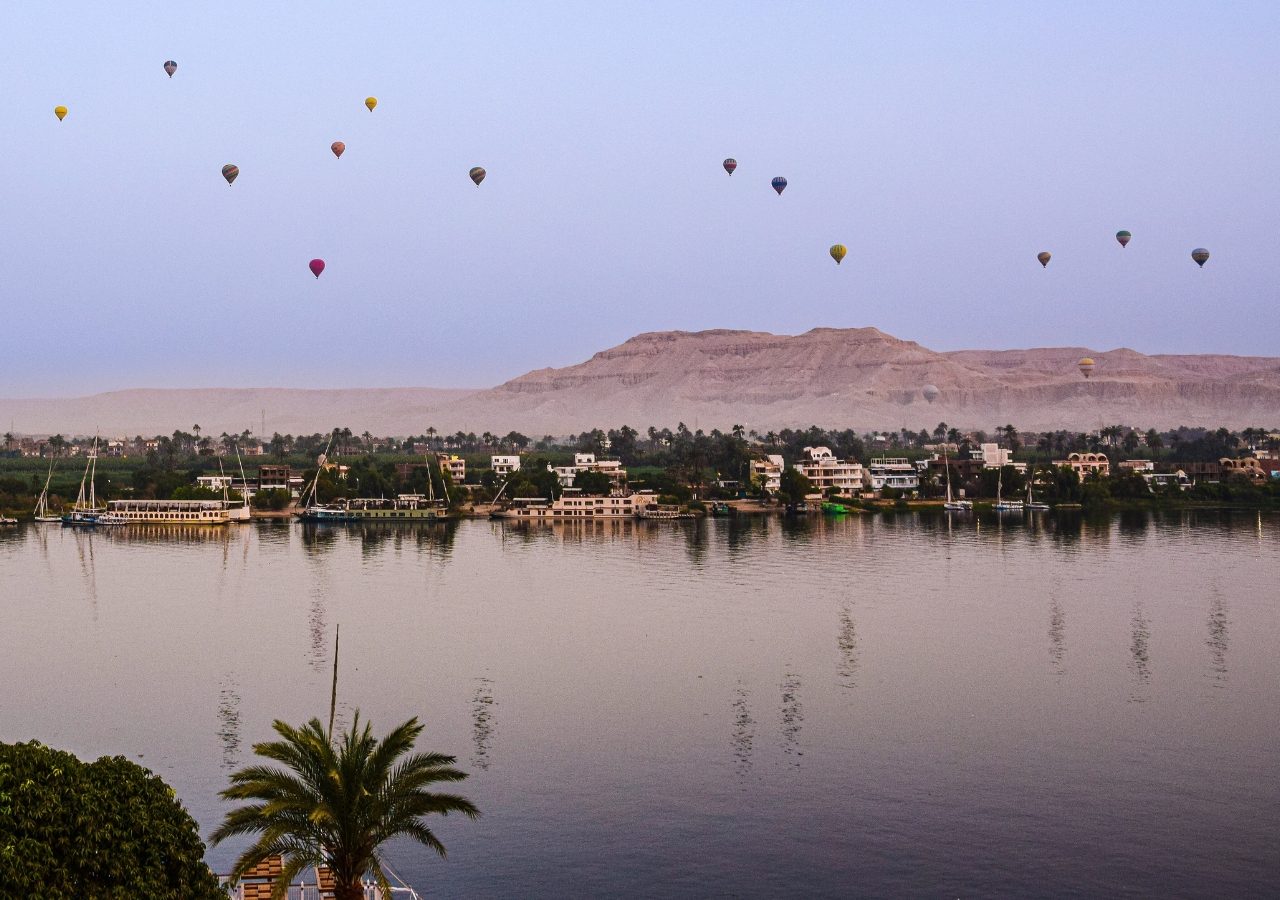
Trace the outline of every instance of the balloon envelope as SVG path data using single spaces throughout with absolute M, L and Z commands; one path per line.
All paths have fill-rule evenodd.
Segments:
M 847 252 L 847 248 L 841 244 L 835 244 L 830 247 L 829 252 L 831 256 L 836 262 L 839 265 Z
M 171 79 L 177 68 L 177 63 L 172 60 L 167 60 L 163 65 L 164 70 Z
M 487 174 L 485 169 L 477 166 L 470 169 L 469 172 L 469 176 L 476 186 L 479 186 Z
M 365 104 L 371 113 L 378 104 L 377 98 L 370 96 L 365 99 Z
M 737 167 L 737 161 L 732 158 L 728 158 L 723 161 L 723 167 L 727 173 L 731 176 Z
M 331 144 L 331 149 L 336 158 L 340 158 L 345 150 L 345 143 L 341 141 L 336 141 Z
M 235 165 L 229 164 L 222 167 L 222 175 L 230 186 L 235 181 L 239 173 L 238 167 Z
M 1092 358 L 1086 357 L 1079 360 L 1078 365 L 1079 370 L 1085 378 L 1089 378 L 1094 370 L 1096 364 Z
M 55 107 L 54 112 L 59 121 L 63 120 L 67 114 L 68 110 L 65 106 L 60 105 Z
M 922 393 L 927 402 L 931 404 L 939 396 L 940 392 L 939 388 L 932 384 L 925 384 L 922 389 Z
M 782 177 L 776 177 L 771 180 L 771 185 L 778 195 L 782 194 L 788 183 L 786 178 Z
M 1197 248 L 1191 252 L 1192 259 L 1202 268 L 1204 264 L 1209 258 L 1210 256 L 1209 250 L 1202 248 Z
M 1122 230 L 1116 233 L 1116 239 L 1123 248 L 1130 242 L 1132 236 L 1130 232 L 1126 230 Z
M 1051 258 L 1051 254 L 1047 251 L 1043 251 L 1036 255 L 1038 260 L 1042 265 L 1042 267 L 1047 267 L 1048 264 Z
M 310 270 L 317 279 L 324 270 L 325 268 L 325 260 L 317 258 L 311 260 L 309 264 Z

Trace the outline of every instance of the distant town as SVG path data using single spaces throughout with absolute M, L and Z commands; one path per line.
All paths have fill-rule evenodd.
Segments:
M 761 433 L 738 426 L 727 431 L 629 427 L 533 438 L 517 432 L 441 434 L 429 426 L 420 436 L 396 437 L 355 434 L 345 427 L 308 435 L 207 434 L 197 425 L 159 436 L 4 435 L 0 464 L 0 511 L 17 518 L 29 517 L 39 497 L 53 510 L 67 509 L 84 480 L 85 460 L 95 458 L 91 486 L 100 500 L 248 500 L 256 516 L 284 516 L 337 503 L 347 509 L 375 498 L 395 504 L 396 498 L 426 498 L 458 513 L 524 518 L 633 515 L 663 518 L 774 508 L 792 511 L 825 507 L 960 505 L 1020 502 L 1029 508 L 1102 506 L 1131 503 L 1198 503 L 1261 506 L 1280 505 L 1280 429 L 1181 428 L 1162 432 L 1118 425 L 1091 432 L 1025 433 L 1008 424 L 986 431 L 962 432 L 941 422 L 931 431 L 861 432 L 817 428 Z

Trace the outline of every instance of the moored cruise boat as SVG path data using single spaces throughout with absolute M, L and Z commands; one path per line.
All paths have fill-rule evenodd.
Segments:
M 154 500 L 129 499 L 108 501 L 106 513 L 99 517 L 99 524 L 205 525 L 227 524 L 230 520 L 227 504 L 219 500 Z
M 545 498 L 515 498 L 503 509 L 494 511 L 490 517 L 528 521 L 545 521 L 571 519 L 624 519 L 635 518 L 649 505 L 656 505 L 656 496 L 653 492 L 613 493 L 607 496 L 594 496 L 584 495 L 568 487 L 559 498 L 553 501 Z
M 299 515 L 301 521 L 331 523 L 354 522 L 427 522 L 444 521 L 454 518 L 445 501 L 437 500 L 418 494 L 401 494 L 394 499 L 362 498 L 332 500 L 328 503 L 307 505 Z

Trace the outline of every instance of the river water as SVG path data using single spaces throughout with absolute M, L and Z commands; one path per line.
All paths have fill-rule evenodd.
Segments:
M 1183 513 L 1103 519 L 903 516 L 604 524 L 525 529 L 487 522 L 377 530 L 267 523 L 202 532 L 122 530 L 86 533 L 32 525 L 0 532 L 0 741 L 33 739 L 89 757 L 121 753 L 165 777 L 208 835 L 227 809 L 216 795 L 278 717 L 296 724 L 328 712 L 334 629 L 340 622 L 339 719 L 347 723 L 357 707 L 379 732 L 416 714 L 428 724 L 421 746 L 453 755 L 472 777 L 457 788 L 483 810 L 480 821 L 448 816 L 432 823 L 450 857 L 396 844 L 388 855 L 398 873 L 424 895 L 484 897 L 715 896 L 1246 896 L 1276 891 L 1280 875 L 1280 517 L 1243 513 Z M 237 845 L 210 850 L 214 869 L 228 870 Z

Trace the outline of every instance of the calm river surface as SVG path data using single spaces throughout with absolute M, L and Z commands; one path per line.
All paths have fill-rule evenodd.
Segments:
M 1084 520 L 915 517 L 634 523 L 527 530 L 486 522 L 393 530 L 260 524 L 204 533 L 118 531 L 93 534 L 32 525 L 0 532 L 0 741 L 36 739 L 85 757 L 122 753 L 165 777 L 208 835 L 226 809 L 216 794 L 278 717 L 296 723 L 327 715 L 334 626 L 341 622 L 339 716 L 359 708 L 379 732 L 415 714 L 426 720 L 425 747 L 455 755 L 472 777 L 459 788 L 483 809 L 479 822 L 452 817 L 434 822 L 450 858 L 397 844 L 390 859 L 405 880 L 431 896 L 1007 896 L 1122 895 L 1247 896 L 1277 891 L 1280 866 L 1280 518 L 1241 512 Z M 224 872 L 238 848 L 219 847 L 208 858 Z

